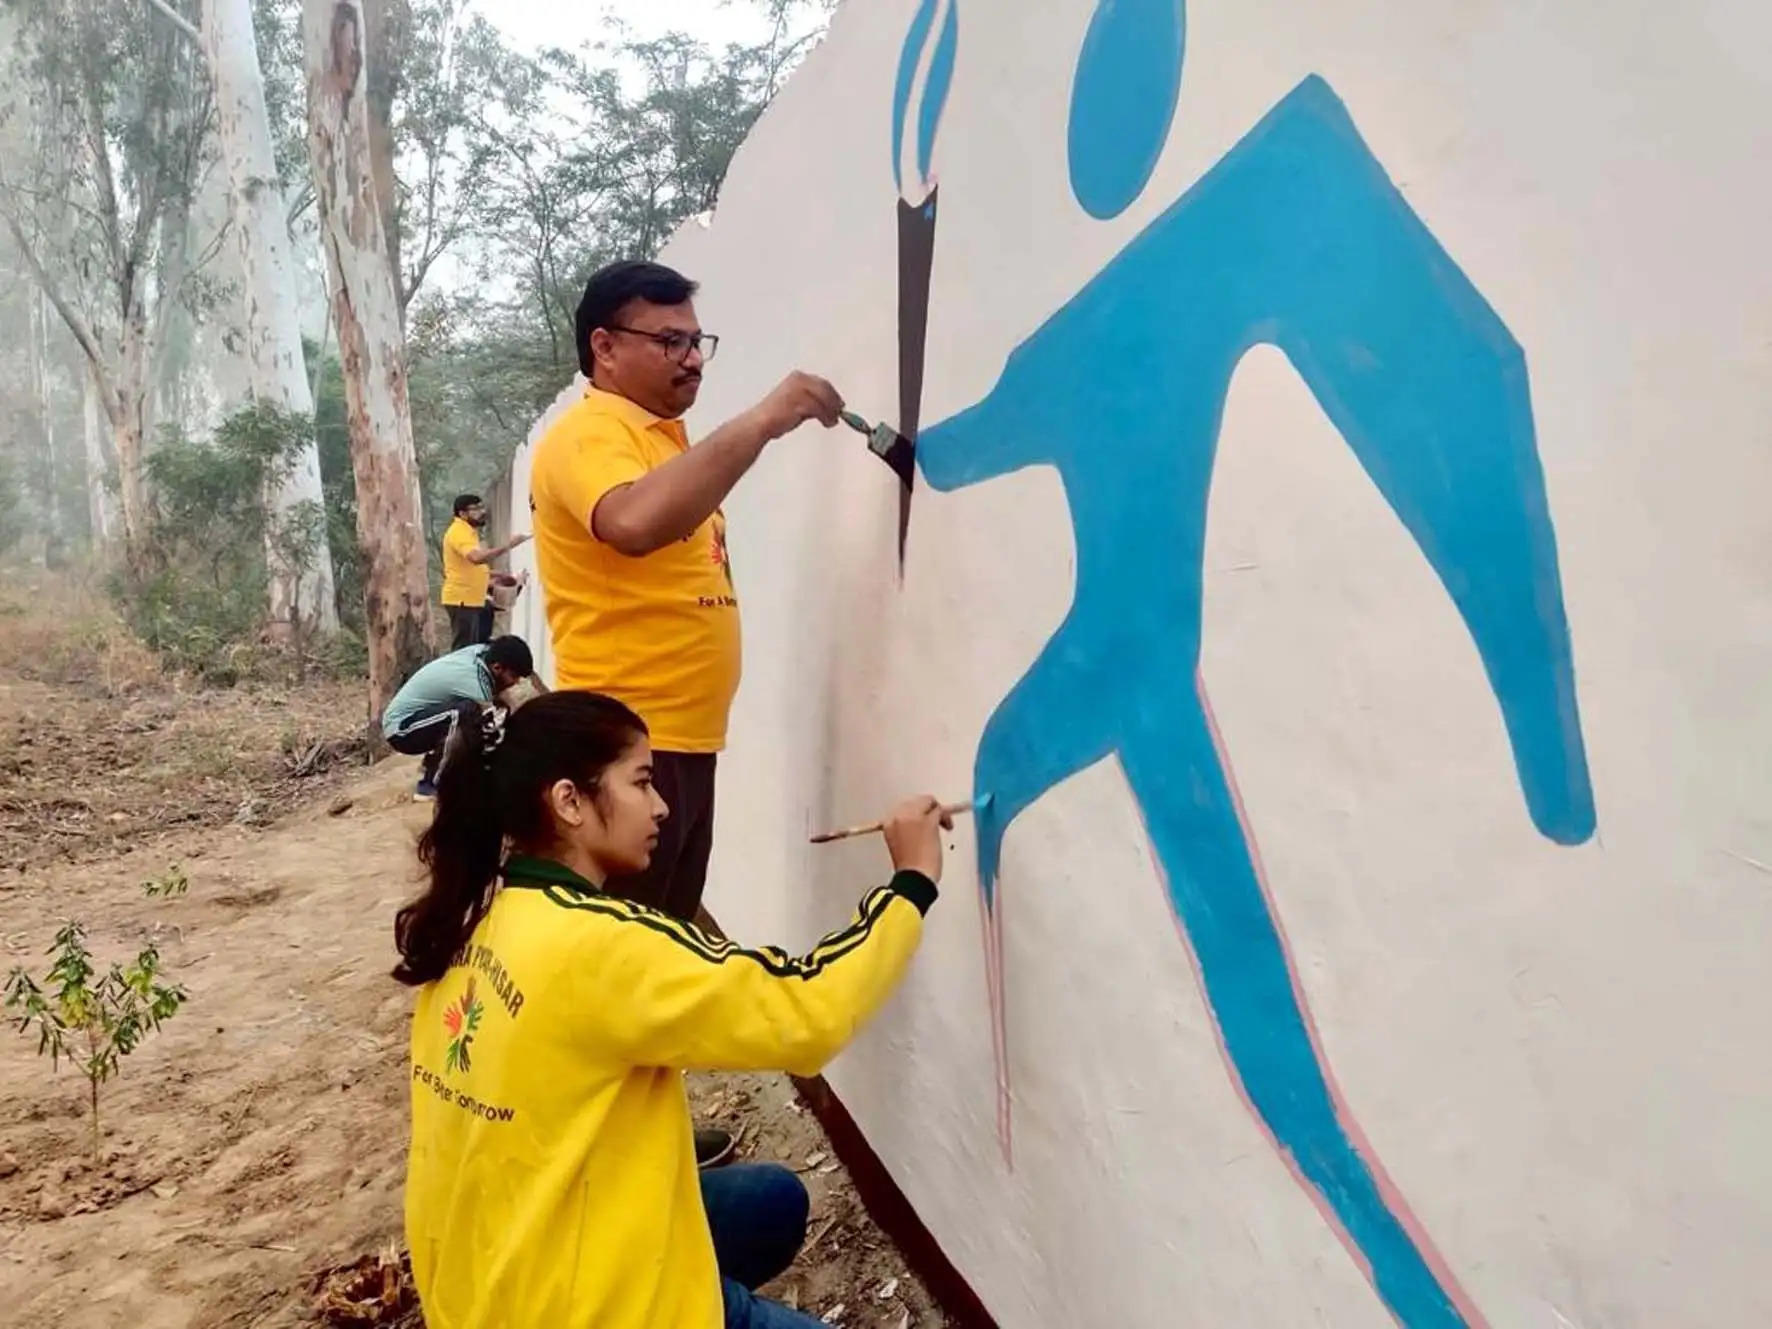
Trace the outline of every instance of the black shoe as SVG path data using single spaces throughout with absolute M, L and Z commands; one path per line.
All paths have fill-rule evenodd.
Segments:
M 702 1128 L 694 1130 L 694 1142 L 698 1169 L 710 1169 L 719 1167 L 731 1161 L 735 1152 L 735 1141 L 729 1132 L 716 1128 Z

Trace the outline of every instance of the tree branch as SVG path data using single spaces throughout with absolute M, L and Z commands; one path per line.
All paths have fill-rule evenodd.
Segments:
M 102 229 L 111 262 L 114 280 L 123 281 L 126 261 L 121 232 L 121 220 L 117 193 L 105 131 L 102 95 L 89 77 L 83 80 L 85 123 L 84 127 L 93 161 L 99 214 L 105 220 Z
M 102 393 L 108 396 L 110 391 L 109 379 L 97 338 L 86 321 L 68 302 L 54 280 L 41 263 L 32 245 L 15 217 L 7 210 L 5 218 L 9 230 L 35 282 L 54 307 L 85 356 Z
M 302 217 L 315 200 L 315 193 L 311 180 L 302 185 L 295 198 L 290 202 L 286 218 L 286 227 L 292 229 L 297 221 Z
M 221 224 L 212 239 L 205 245 L 196 258 L 190 265 L 186 277 L 200 271 L 219 254 L 223 245 L 233 226 L 233 218 L 226 218 Z
M 102 230 L 105 223 L 100 215 L 77 201 L 64 181 L 60 191 L 48 191 L 17 183 L 9 183 L 0 177 L 0 187 L 9 190 L 16 195 L 30 199 L 35 204 L 65 207 L 77 213 Z
M 150 7 L 157 10 L 194 43 L 202 53 L 203 42 L 201 33 L 191 22 L 171 7 L 167 0 L 146 0 Z

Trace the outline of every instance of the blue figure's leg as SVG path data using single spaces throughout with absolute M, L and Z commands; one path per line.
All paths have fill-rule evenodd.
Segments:
M 994 905 L 1003 836 L 1016 817 L 1052 787 L 1111 753 L 1118 726 L 1113 702 L 1118 687 L 1108 668 L 1117 652 L 1104 648 L 1103 635 L 1081 620 L 1074 608 L 1040 655 L 991 716 L 978 745 L 974 777 L 979 876 L 987 905 Z
M 1282 343 L 1375 484 L 1412 535 L 1465 621 L 1500 707 L 1530 814 L 1541 833 L 1560 844 L 1579 844 L 1594 834 L 1596 816 L 1580 721 L 1556 545 L 1538 453 L 1524 356 L 1505 328 L 1449 263 L 1412 267 L 1392 259 L 1389 295 L 1404 311 L 1389 325 L 1380 317 L 1285 338 Z M 1383 362 L 1392 373 L 1377 384 L 1364 365 Z M 1361 312 L 1351 299 L 1338 312 L 1352 316 Z M 1444 310 L 1457 298 L 1465 303 L 1455 317 Z
M 1332 1212 L 1360 1257 L 1369 1265 L 1375 1287 L 1395 1317 L 1410 1329 L 1444 1329 L 1467 1325 L 1457 1288 L 1410 1233 L 1401 1206 L 1351 1140 L 1318 1057 L 1277 925 L 1269 909 L 1202 706 L 1190 689 L 1180 686 L 1160 703 L 1147 696 L 1139 727 L 1125 736 L 1119 752 L 1167 879 L 1167 890 L 1196 957 L 1205 992 L 1235 1074 L 1254 1109 L 1294 1168 Z

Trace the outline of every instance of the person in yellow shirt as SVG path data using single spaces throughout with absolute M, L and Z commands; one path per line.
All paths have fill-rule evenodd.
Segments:
M 721 503 L 769 443 L 812 419 L 833 427 L 844 402 L 828 381 L 793 372 L 762 401 L 691 446 L 681 418 L 694 402 L 719 339 L 702 331 L 693 306 L 695 283 L 659 264 L 622 261 L 592 275 L 575 316 L 580 366 L 590 386 L 582 398 L 548 429 L 533 449 L 530 488 L 538 573 L 544 591 L 558 687 L 592 689 L 620 699 L 642 715 L 651 729 L 657 786 L 674 811 L 647 871 L 611 889 L 690 921 L 701 901 L 712 842 L 715 772 L 741 670 L 740 627 Z
M 425 1322 L 434 1329 L 806 1329 L 821 1322 L 756 1296 L 755 1289 L 787 1269 L 806 1234 L 808 1195 L 789 1169 L 746 1163 L 698 1174 L 683 1075 L 686 1069 L 819 1071 L 877 1011 L 904 975 L 938 891 L 945 817 L 933 797 L 908 800 L 886 821 L 885 838 L 897 875 L 864 897 L 853 920 L 798 958 L 774 947 L 746 949 L 603 889 L 612 878 L 644 869 L 671 814 L 655 785 L 656 763 L 642 719 L 620 702 L 591 692 L 544 694 L 511 713 L 495 707 L 457 728 L 441 767 L 435 815 L 418 848 L 429 886 L 397 916 L 398 980 L 418 988 L 411 1026 L 411 1142 L 405 1201 L 405 1229 Z
M 453 501 L 454 516 L 442 540 L 443 579 L 440 599 L 451 623 L 451 652 L 490 640 L 493 623 L 491 585 L 496 575 L 503 584 L 513 584 L 515 580 L 493 572 L 492 564 L 531 538 L 521 533 L 502 545 L 488 548 L 481 543 L 481 532 L 490 519 L 483 499 L 477 494 L 461 494 Z

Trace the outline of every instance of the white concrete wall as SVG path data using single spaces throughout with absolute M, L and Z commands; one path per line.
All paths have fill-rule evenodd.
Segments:
M 959 54 L 934 159 L 941 186 L 923 420 L 927 431 L 992 392 L 1008 356 L 1310 74 L 1327 81 L 1401 195 L 1524 351 L 1599 830 L 1561 845 L 1534 829 L 1484 668 L 1446 590 L 1287 355 L 1259 345 L 1236 368 L 1219 436 L 1204 550 L 1202 676 L 1345 1129 L 1448 1294 L 1439 1312 L 1380 1293 L 1371 1242 L 1338 1233 L 1348 1214 L 1291 1171 L 1237 1082 L 1121 762 L 1101 759 L 1041 797 L 1007 830 L 998 898 L 1014 1163 L 1003 1152 L 972 825 L 963 825 L 923 952 L 902 995 L 831 1071 L 832 1083 L 946 1250 L 1004 1326 L 1443 1325 L 1729 1328 L 1771 1322 L 1772 1070 L 1765 1055 L 1772 998 L 1772 263 L 1772 11 L 1742 3 L 1517 5 L 1195 0 L 1174 127 L 1147 188 L 1119 218 L 1095 221 L 1072 196 L 1064 150 L 1073 74 L 1094 4 L 959 0 Z M 853 435 L 812 428 L 774 445 L 728 504 L 734 572 L 746 621 L 745 675 L 723 773 L 710 907 L 735 935 L 796 945 L 836 923 L 884 866 L 877 841 L 813 850 L 806 832 L 869 817 L 910 788 L 965 797 L 985 724 L 1064 619 L 1076 588 L 1076 547 L 1065 485 L 1044 465 L 945 493 L 918 486 L 902 585 L 895 566 L 896 482 Z M 889 120 L 895 70 L 916 0 L 853 0 L 737 157 L 711 225 L 686 229 L 664 257 L 703 282 L 702 324 L 724 338 L 691 425 L 704 432 L 798 366 L 828 375 L 869 419 L 896 414 L 896 231 Z M 513 515 L 526 521 L 526 458 L 517 459 Z M 1148 594 L 1193 575 L 1180 552 Z M 538 594 L 517 630 L 543 637 Z M 1124 699 L 1080 693 L 1079 714 Z

